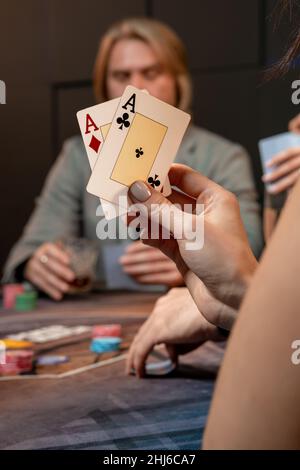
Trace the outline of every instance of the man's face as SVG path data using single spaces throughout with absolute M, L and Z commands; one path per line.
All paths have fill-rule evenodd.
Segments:
M 148 90 L 150 94 L 172 105 L 176 105 L 176 85 L 174 77 L 160 64 L 154 52 L 149 45 L 138 39 L 124 39 L 117 42 L 113 48 L 108 62 L 107 81 L 107 86 L 108 98 L 111 99 L 121 96 L 126 86 L 131 85 L 140 89 L 144 89 Z

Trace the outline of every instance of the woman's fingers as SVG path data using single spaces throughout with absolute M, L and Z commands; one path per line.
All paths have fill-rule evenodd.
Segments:
M 179 204 L 183 210 L 187 205 L 190 205 L 193 210 L 196 204 L 196 199 L 189 196 L 181 192 L 177 191 L 175 190 L 177 189 L 172 189 L 172 192 L 170 196 L 168 196 L 168 200 L 174 204 Z
M 290 159 L 276 168 L 272 173 L 267 174 L 263 176 L 263 181 L 266 183 L 273 181 L 275 181 L 278 179 L 288 175 L 288 174 L 294 170 L 299 170 L 300 168 L 300 153 L 293 157 L 295 158 Z
M 197 199 L 202 192 L 208 189 L 217 189 L 221 187 L 200 173 L 183 164 L 173 164 L 170 169 L 169 173 L 169 177 L 171 185 L 176 187 L 192 198 Z
M 160 230 L 165 230 L 164 237 L 168 236 L 168 238 L 175 233 L 182 232 L 182 223 L 183 219 L 181 210 L 170 202 L 163 194 L 153 189 L 148 185 L 142 181 L 137 181 L 131 185 L 129 189 L 129 196 L 132 201 L 137 204 L 141 214 L 141 226 L 143 226 L 143 218 L 146 218 L 155 224 L 159 223 Z M 141 230 L 141 240 L 146 237 Z M 150 231 L 152 239 L 152 225 Z
M 279 153 L 274 156 L 267 163 L 266 165 L 269 169 L 270 167 L 279 165 L 296 156 L 300 154 L 300 147 L 293 147 Z
M 299 170 L 297 170 L 287 176 L 276 183 L 269 186 L 268 188 L 268 192 L 272 194 L 278 194 L 284 191 L 293 187 L 299 178 L 300 174 L 299 175 Z

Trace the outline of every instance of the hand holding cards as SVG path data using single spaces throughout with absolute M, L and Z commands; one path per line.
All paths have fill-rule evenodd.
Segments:
M 154 189 L 161 190 L 191 117 L 186 113 L 149 95 L 142 91 L 129 85 L 123 94 L 104 142 L 101 153 L 93 168 L 92 175 L 87 186 L 87 191 L 117 205 L 127 208 L 127 195 L 129 186 L 136 180 L 147 181 Z
M 298 175 L 299 170 L 300 140 L 300 135 L 290 132 L 285 133 L 270 137 L 259 141 L 259 148 L 264 174 L 263 180 L 266 184 L 266 187 L 268 191 L 273 193 L 282 191 L 285 185 L 288 189 L 289 179 L 291 184 Z

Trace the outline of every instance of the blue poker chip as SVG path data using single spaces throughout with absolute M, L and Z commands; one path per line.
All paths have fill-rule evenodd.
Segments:
M 118 351 L 120 346 L 121 340 L 121 338 L 117 337 L 102 337 L 100 338 L 93 338 L 93 339 L 90 346 L 90 350 L 95 353 L 99 354 L 107 352 Z
M 44 356 L 39 356 L 36 361 L 36 364 L 39 366 L 56 365 L 65 363 L 69 361 L 69 360 L 68 356 L 60 355 L 46 355 Z

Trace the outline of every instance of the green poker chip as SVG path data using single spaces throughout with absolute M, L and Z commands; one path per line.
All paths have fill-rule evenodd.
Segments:
M 16 296 L 15 307 L 16 311 L 28 311 L 33 310 L 36 308 L 37 302 L 37 292 L 33 291 L 26 291 Z

